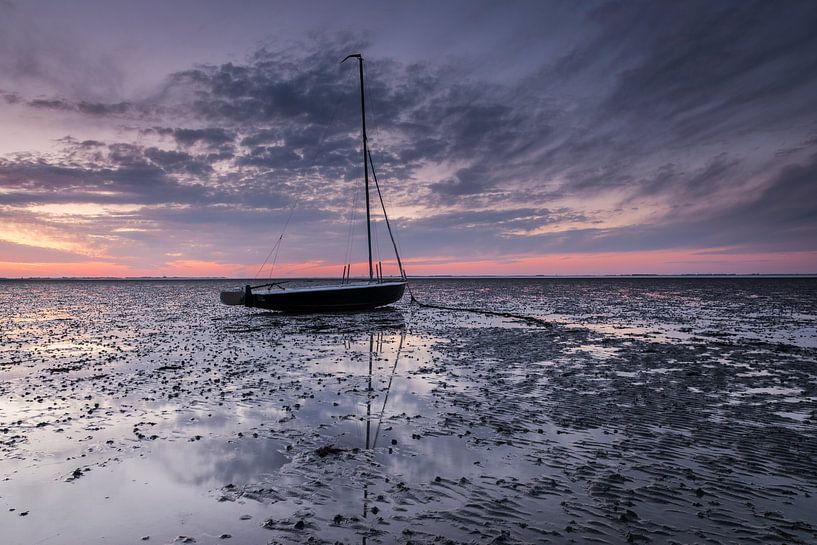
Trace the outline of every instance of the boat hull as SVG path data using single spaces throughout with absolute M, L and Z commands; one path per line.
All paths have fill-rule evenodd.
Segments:
M 230 305 L 240 305 L 271 310 L 302 313 L 315 312 L 363 310 L 387 305 L 402 299 L 407 282 L 385 282 L 387 283 L 353 285 L 329 286 L 297 289 L 267 290 L 251 292 L 248 300 L 245 291 L 221 291 L 221 302 Z

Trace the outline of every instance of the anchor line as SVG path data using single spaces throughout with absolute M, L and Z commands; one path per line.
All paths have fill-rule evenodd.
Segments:
M 553 323 L 540 318 L 501 311 L 492 311 L 487 309 L 483 309 L 463 307 L 453 307 L 422 302 L 416 298 L 411 289 L 410 284 L 406 284 L 409 292 L 411 304 L 416 304 L 421 307 L 442 310 L 468 312 L 492 316 L 496 316 L 514 319 L 541 326 L 548 327 L 553 327 Z

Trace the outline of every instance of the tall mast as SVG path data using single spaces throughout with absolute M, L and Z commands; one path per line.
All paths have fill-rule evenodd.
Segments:
M 342 62 L 350 58 L 356 58 L 359 62 L 361 105 L 362 129 L 363 153 L 364 174 L 365 184 L 366 206 L 367 231 L 368 253 L 369 275 L 370 282 L 373 278 L 373 268 L 371 239 L 370 208 L 368 154 L 368 146 L 366 130 L 365 105 L 365 100 L 363 72 L 363 59 L 361 54 L 350 54 Z

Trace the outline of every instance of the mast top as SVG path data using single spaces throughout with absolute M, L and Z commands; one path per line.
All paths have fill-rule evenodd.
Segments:
M 358 54 L 351 54 L 344 58 L 341 62 L 342 63 L 343 63 L 350 58 L 356 58 L 360 60 L 361 61 L 363 61 L 363 58 L 361 54 L 357 53 Z

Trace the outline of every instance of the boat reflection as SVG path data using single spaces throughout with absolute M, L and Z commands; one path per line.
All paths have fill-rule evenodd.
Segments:
M 389 307 L 385 307 L 367 311 L 318 314 L 289 314 L 277 312 L 261 312 L 232 317 L 233 322 L 225 329 L 232 333 L 253 332 L 261 330 L 277 330 L 283 333 L 292 334 L 305 334 L 328 333 L 345 335 L 368 332 L 387 332 L 405 328 L 405 317 L 400 310 Z

